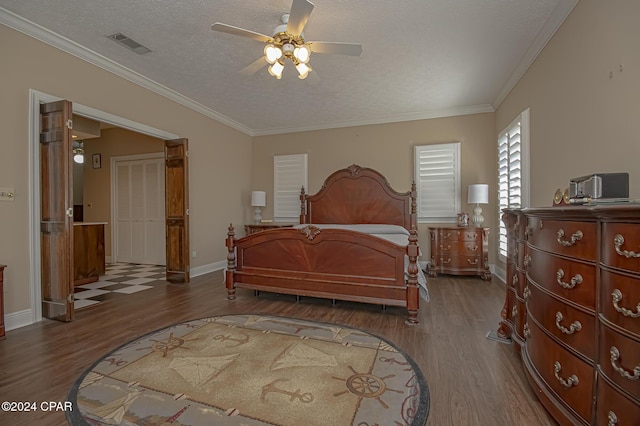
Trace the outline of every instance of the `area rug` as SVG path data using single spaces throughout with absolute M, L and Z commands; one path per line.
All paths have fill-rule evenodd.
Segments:
M 425 425 L 429 410 L 429 390 L 423 374 L 414 362 L 391 342 L 363 331 L 341 325 L 313 322 L 274 316 L 244 315 L 226 315 L 185 322 L 162 329 L 123 345 L 99 360 L 76 381 L 67 398 L 73 403 L 73 410 L 66 414 L 71 425 L 306 425 L 360 425 Z

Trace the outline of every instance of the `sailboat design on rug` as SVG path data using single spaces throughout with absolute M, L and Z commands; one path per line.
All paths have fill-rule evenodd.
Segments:
M 280 356 L 278 356 L 271 367 L 271 371 L 283 368 L 294 367 L 317 367 L 336 366 L 338 365 L 334 356 L 325 353 L 308 345 L 300 343 L 289 346 Z
M 192 357 L 174 358 L 168 367 L 175 371 L 189 383 L 193 386 L 201 386 L 216 376 L 235 360 L 240 355 L 236 353 L 224 356 L 214 357 Z
M 92 414 L 105 421 L 112 421 L 112 424 L 121 424 L 126 413 L 129 408 L 142 393 L 144 391 L 136 390 L 128 394 L 109 403 L 97 408 L 92 411 Z

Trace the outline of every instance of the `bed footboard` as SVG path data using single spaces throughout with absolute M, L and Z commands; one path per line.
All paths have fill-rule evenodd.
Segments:
M 419 301 L 417 255 L 418 257 L 417 232 L 412 228 L 408 246 L 404 247 L 370 235 L 343 229 L 323 229 L 310 225 L 300 229 L 286 228 L 273 229 L 249 235 L 236 240 L 234 228 L 230 224 L 225 245 L 228 249 L 226 279 L 228 299 L 235 299 L 237 287 L 271 292 L 406 307 L 409 314 L 408 323 L 416 325 Z M 405 272 L 405 257 L 409 257 L 409 266 Z

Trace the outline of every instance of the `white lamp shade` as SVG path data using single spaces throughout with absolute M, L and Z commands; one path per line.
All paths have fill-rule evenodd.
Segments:
M 266 206 L 266 192 L 262 191 L 253 191 L 251 194 L 251 206 L 256 207 L 262 207 Z
M 468 204 L 487 204 L 489 200 L 489 189 L 488 184 L 473 184 L 468 186 Z

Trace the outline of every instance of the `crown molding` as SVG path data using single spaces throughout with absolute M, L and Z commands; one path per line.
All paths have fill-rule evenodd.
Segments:
M 6 26 L 43 42 L 103 69 L 186 107 L 250 136 L 254 133 L 247 127 L 189 98 L 111 60 L 73 41 L 9 11 L 0 6 L 0 22 Z
M 532 44 L 523 56 L 508 80 L 492 104 L 496 110 L 509 93 L 528 69 L 571 12 L 579 0 L 560 0 L 545 23 L 545 24 Z

